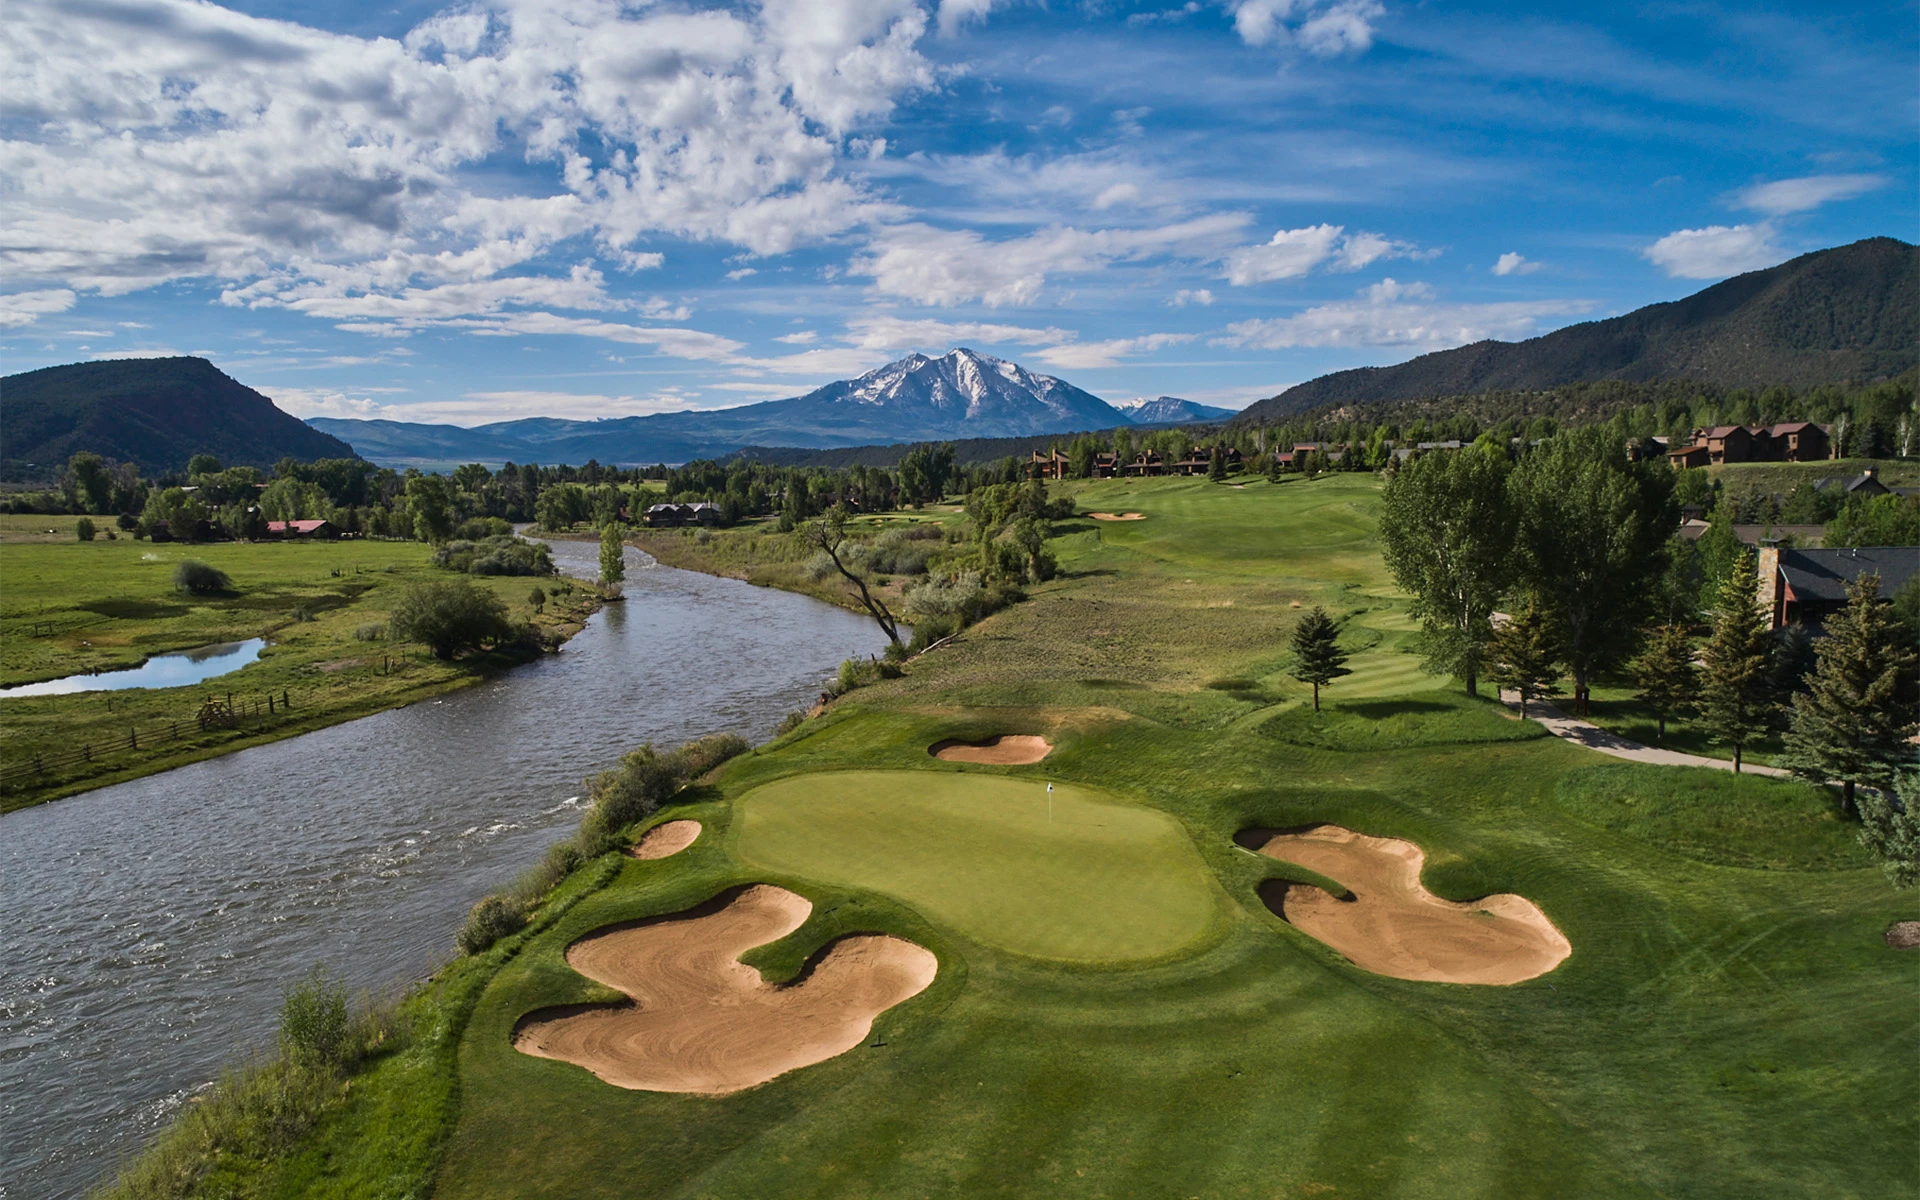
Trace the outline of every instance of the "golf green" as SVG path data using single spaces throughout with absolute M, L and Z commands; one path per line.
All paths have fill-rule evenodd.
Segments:
M 1194 941 L 1205 930 L 1217 903 L 1208 871 L 1181 827 L 1164 812 L 1126 803 L 1082 787 L 1047 782 L 968 773 L 877 771 L 807 774 L 756 788 L 741 800 L 737 854 L 752 866 L 822 881 L 867 888 L 893 896 L 976 941 L 1020 954 L 1072 961 L 1130 961 L 1166 955 Z

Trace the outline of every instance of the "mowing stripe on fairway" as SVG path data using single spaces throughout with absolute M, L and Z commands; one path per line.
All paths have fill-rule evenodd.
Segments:
M 1193 941 L 1205 930 L 1216 903 L 1208 870 L 1181 827 L 1166 814 L 1071 785 L 1053 784 L 1051 822 L 1046 781 L 967 773 L 875 771 L 809 774 L 776 781 L 741 797 L 737 852 L 743 860 L 760 868 L 887 893 L 979 942 L 1021 954 L 1074 961 L 1129 961 L 1165 955 Z

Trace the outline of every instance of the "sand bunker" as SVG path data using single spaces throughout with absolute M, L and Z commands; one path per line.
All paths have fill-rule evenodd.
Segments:
M 944 761 L 999 765 L 1021 765 L 1039 762 L 1049 754 L 1054 746 L 1044 738 L 1031 735 L 1002 735 L 976 742 L 947 739 L 935 743 L 928 748 L 931 755 Z
M 1122 514 L 1118 514 L 1103 512 L 1094 512 L 1089 514 L 1093 519 L 1101 521 L 1135 521 L 1144 519 L 1144 514 L 1139 512 L 1130 512 Z
M 665 858 L 684 850 L 696 840 L 702 831 L 701 823 L 693 820 L 675 820 L 666 822 L 647 831 L 638 843 L 629 849 L 628 854 L 639 859 L 652 860 Z
M 1410 980 L 1481 984 L 1510 984 L 1532 979 L 1553 969 L 1571 953 L 1570 943 L 1533 902 L 1514 894 L 1498 894 L 1468 903 L 1446 901 L 1429 893 L 1419 882 L 1424 853 L 1410 841 L 1366 836 L 1330 824 L 1294 833 L 1274 833 L 1259 844 L 1259 853 L 1308 868 L 1337 882 L 1352 892 L 1352 900 L 1340 900 L 1318 887 L 1270 880 L 1261 896 L 1277 914 L 1366 970 Z
M 773 987 L 737 955 L 797 930 L 812 910 L 807 899 L 774 885 L 755 885 L 680 914 L 602 930 L 568 947 L 567 962 L 584 976 L 627 993 L 630 1004 L 572 1006 L 529 1014 L 515 1031 L 514 1046 L 526 1054 L 575 1063 L 615 1086 L 639 1090 L 711 1094 L 735 1092 L 844 1053 L 863 1042 L 876 1015 L 924 990 L 936 978 L 935 955 L 910 942 L 884 935 L 856 935 L 838 940 L 789 986 Z

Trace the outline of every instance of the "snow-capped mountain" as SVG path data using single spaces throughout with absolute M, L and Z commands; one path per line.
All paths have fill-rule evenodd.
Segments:
M 834 382 L 801 396 L 714 411 L 690 411 L 588 422 L 532 417 L 470 428 L 394 422 L 315 418 L 309 424 L 352 443 L 361 455 L 391 465 L 441 464 L 458 461 L 640 464 L 723 455 L 745 446 L 822 448 L 968 438 L 1019 437 L 1109 429 L 1135 420 L 1097 397 L 1066 382 L 966 348 L 957 348 L 937 358 L 915 353 L 853 379 Z
M 1139 424 L 1153 424 L 1221 421 L 1234 416 L 1234 411 L 1165 395 L 1153 399 L 1139 398 L 1134 400 L 1116 403 L 1114 407 L 1127 416 L 1130 421 Z

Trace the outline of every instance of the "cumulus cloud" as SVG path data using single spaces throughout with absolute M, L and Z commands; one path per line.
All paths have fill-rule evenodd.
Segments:
M 801 345 L 809 344 L 817 340 L 818 335 L 815 330 L 800 331 L 777 337 L 773 340 L 786 344 Z
M 1075 332 L 1055 327 L 1036 328 L 985 322 L 948 322 L 931 319 L 906 319 L 884 314 L 852 318 L 842 340 L 861 349 L 888 352 L 913 351 L 934 352 L 960 344 L 1043 346 L 1074 340 Z
M 972 230 L 942 230 L 919 222 L 889 227 L 876 236 L 868 252 L 852 261 L 850 273 L 873 278 L 876 292 L 898 296 L 923 304 L 949 306 L 978 300 L 990 307 L 1032 304 L 1051 275 L 1090 272 L 1113 262 L 1163 254 L 1209 254 L 1218 241 L 1244 226 L 1244 217 L 1227 213 L 1155 228 L 1087 230 L 1057 226 L 1008 240 L 991 242 Z
M 1584 300 L 1466 304 L 1440 302 L 1428 284 L 1401 284 L 1390 278 L 1363 290 L 1356 300 L 1315 306 L 1289 317 L 1245 321 L 1228 325 L 1228 335 L 1213 343 L 1267 350 L 1306 347 L 1386 347 L 1437 350 L 1492 338 L 1515 340 L 1535 335 L 1543 318 L 1581 313 L 1592 307 Z
M 1156 333 L 1137 337 L 1080 343 L 1076 342 L 1042 349 L 1036 355 L 1041 361 L 1057 369 L 1091 369 L 1117 365 L 1122 359 L 1158 350 L 1167 346 L 1192 342 L 1197 334 Z
M 1210 289 L 1179 289 L 1168 303 L 1172 307 L 1185 307 L 1190 304 L 1202 306 L 1211 306 L 1214 302 L 1215 298 Z
M 1516 252 L 1508 252 L 1502 254 L 1490 270 L 1497 276 L 1524 275 L 1533 273 L 1541 269 L 1542 264 L 1528 259 Z
M 1776 230 L 1770 222 L 1678 230 L 1661 238 L 1643 250 L 1643 254 L 1670 277 L 1694 279 L 1717 279 L 1774 265 L 1787 258 L 1787 253 L 1774 243 Z
M 67 311 L 75 304 L 76 295 L 71 289 L 43 289 L 0 295 L 0 328 L 13 328 L 34 323 L 40 316 Z
M 1293 46 L 1321 58 L 1366 51 L 1373 41 L 1373 23 L 1386 11 L 1378 0 L 1227 0 L 1226 8 L 1233 18 L 1236 31 L 1246 44 Z
M 1235 249 L 1225 260 L 1225 277 L 1233 286 L 1246 286 L 1302 276 L 1321 266 L 1340 271 L 1355 271 L 1383 258 L 1415 256 L 1417 252 L 1412 245 L 1369 232 L 1346 233 L 1344 226 L 1324 224 L 1276 232 L 1267 243 Z
M 933 85 L 933 67 L 916 51 L 928 18 L 914 0 L 771 0 L 748 9 L 691 11 L 596 0 L 504 0 L 436 15 L 400 40 L 355 38 L 185 0 L 151 0 L 136 7 L 17 0 L 0 29 L 0 65 L 12 81 L 0 166 L 10 184 L 0 199 L 6 278 L 115 295 L 182 278 L 213 278 L 242 289 L 267 281 L 243 302 L 390 300 L 433 307 L 470 294 L 489 312 L 496 292 L 430 292 L 494 280 L 574 239 L 590 240 L 608 263 L 633 271 L 660 265 L 646 240 L 661 236 L 728 243 L 769 255 L 901 214 L 845 176 L 842 139 L 861 124 L 883 121 L 899 97 Z M 536 177 L 502 187 L 509 154 L 534 163 Z
M 1781 180 L 1753 186 L 1742 191 L 1737 198 L 1741 207 L 1773 216 L 1779 216 L 1812 210 L 1832 201 L 1851 198 L 1886 186 L 1889 181 L 1885 176 L 1870 174 L 1824 174 Z

